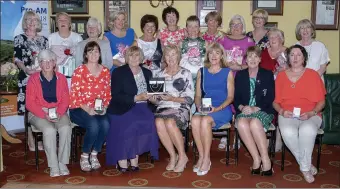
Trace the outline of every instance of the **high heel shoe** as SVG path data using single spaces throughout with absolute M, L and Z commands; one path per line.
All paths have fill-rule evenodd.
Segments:
M 260 175 L 261 171 L 261 168 L 262 162 L 259 167 L 255 169 L 253 167 L 251 170 L 251 174 L 254 175 Z
M 266 171 L 262 171 L 261 174 L 261 176 L 272 176 L 274 171 L 273 168 L 273 164 L 271 161 L 271 168 L 270 169 Z
M 209 165 L 208 170 L 204 171 L 199 170 L 197 173 L 198 176 L 202 176 L 206 175 L 209 171 L 211 167 L 211 160 Z
M 169 163 L 166 168 L 167 171 L 173 171 L 174 170 L 177 163 L 179 156 L 178 158 L 178 154 L 176 154 L 175 161 L 175 163 L 173 164 L 171 164 L 171 160 L 170 158 Z
M 186 167 L 187 161 L 188 163 L 188 158 L 186 158 L 186 160 L 184 164 L 179 166 L 178 163 L 176 166 L 173 171 L 177 173 L 183 172 Z
M 117 168 L 121 173 L 125 173 L 129 171 L 129 169 L 127 168 L 123 168 L 117 163 L 116 169 Z

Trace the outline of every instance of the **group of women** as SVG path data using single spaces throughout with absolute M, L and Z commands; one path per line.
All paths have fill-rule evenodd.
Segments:
M 20 69 L 18 104 L 20 113 L 29 110 L 29 122 L 43 132 L 44 137 L 40 149 L 45 149 L 51 177 L 70 174 L 67 168 L 70 150 L 71 121 L 86 129 L 80 160 L 81 170 L 86 172 L 99 169 L 101 165 L 97 156 L 106 140 L 106 165 L 116 165 L 121 172 L 138 171 L 138 157 L 148 151 L 154 159 L 158 159 L 159 139 L 171 157 L 165 170 L 183 172 L 188 161 L 184 148 L 184 142 L 181 130 L 187 129 L 190 121 L 193 138 L 200 155 L 192 170 L 199 176 L 207 174 L 211 168 L 210 150 L 212 141 L 212 131 L 230 122 L 235 114 L 235 123 L 241 138 L 253 159 L 251 174 L 260 174 L 267 176 L 273 175 L 272 164 L 268 155 L 268 147 L 265 133 L 276 117 L 284 142 L 294 155 L 307 182 L 313 182 L 317 169 L 310 163 L 317 130 L 321 125 L 321 113 L 325 99 L 325 88 L 321 78 L 330 60 L 326 47 L 320 42 L 315 40 L 316 35 L 314 25 L 307 19 L 301 20 L 296 27 L 297 44 L 286 49 L 284 45 L 284 33 L 276 28 L 267 30 L 264 26 L 268 20 L 268 13 L 264 10 L 258 9 L 252 14 L 253 31 L 247 33 L 243 17 L 235 14 L 230 20 L 226 34 L 218 29 L 222 23 L 222 18 L 218 12 L 210 12 L 205 18 L 208 28 L 204 33 L 200 33 L 200 20 L 195 16 L 187 17 L 186 28 L 178 27 L 179 13 L 174 7 L 168 7 L 163 10 L 162 19 L 166 27 L 159 30 L 158 18 L 153 15 L 142 16 L 140 25 L 143 35 L 138 39 L 133 29 L 125 26 L 126 15 L 123 11 L 111 15 L 109 23 L 110 31 L 105 32 L 103 39 L 98 39 L 102 32 L 101 22 L 91 16 L 86 27 L 89 38 L 83 41 L 78 34 L 71 31 L 71 19 L 66 13 L 58 13 L 56 17 L 58 32 L 51 34 L 48 39 L 37 34 L 41 29 L 41 23 L 38 16 L 33 12 L 26 12 L 23 21 L 23 29 L 25 33 L 15 37 L 15 61 Z M 76 66 L 70 79 L 58 72 L 58 60 L 66 54 L 75 57 Z M 149 82 L 152 78 L 164 78 L 165 94 L 152 94 Z M 207 110 L 203 109 L 202 99 L 211 99 L 211 107 Z M 226 139 L 222 138 L 218 148 L 226 149 Z M 59 132 L 59 147 L 57 156 L 56 132 Z M 60 46 L 64 46 L 64 54 L 60 52 Z M 307 84 L 313 82 L 312 86 Z

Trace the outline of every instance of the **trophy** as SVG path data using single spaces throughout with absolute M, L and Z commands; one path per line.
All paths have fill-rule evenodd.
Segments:
M 103 113 L 104 109 L 103 111 L 103 100 L 99 98 L 95 99 L 94 111 L 98 113 L 99 114 Z
M 204 112 L 210 112 L 211 110 L 212 101 L 211 98 L 202 98 L 202 102 L 201 111 Z
M 159 77 L 155 78 L 152 78 L 149 80 L 149 84 L 150 88 L 148 90 L 148 94 L 154 94 L 152 95 L 159 94 L 163 94 L 165 91 L 165 78 L 163 77 Z
M 48 108 L 48 115 L 51 120 L 55 120 L 59 117 L 57 117 L 56 108 L 55 107 L 53 108 Z
M 294 107 L 293 112 L 293 118 L 298 118 L 296 119 L 300 118 L 300 114 L 301 108 L 298 108 Z

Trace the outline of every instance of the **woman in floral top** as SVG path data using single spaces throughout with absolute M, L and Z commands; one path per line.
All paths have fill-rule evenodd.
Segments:
M 19 91 L 17 101 L 18 114 L 21 115 L 25 113 L 26 95 L 26 86 L 30 75 L 41 70 L 37 61 L 36 60 L 38 55 L 40 51 L 48 48 L 48 39 L 43 36 L 39 36 L 37 33 L 41 31 L 42 25 L 40 18 L 36 13 L 31 11 L 27 11 L 24 15 L 22 23 L 24 33 L 19 35 L 15 36 L 14 41 L 14 56 L 15 62 L 20 69 L 18 77 L 18 83 Z M 30 151 L 35 151 L 35 147 L 32 132 L 29 126 L 28 135 L 28 145 Z M 43 150 L 43 146 L 41 141 L 39 141 L 38 148 L 39 150 Z
M 23 114 L 25 111 L 25 95 L 26 87 L 29 75 L 30 75 L 40 70 L 39 65 L 37 61 L 35 61 L 36 57 L 40 51 L 48 48 L 48 40 L 46 37 L 38 35 L 42 28 L 40 17 L 35 13 L 31 11 L 27 11 L 24 15 L 23 20 L 23 29 L 24 33 L 19 35 L 15 36 L 14 41 L 14 54 L 15 62 L 20 69 L 19 76 L 18 87 L 19 85 L 18 104 L 18 114 Z
M 84 51 L 84 62 L 82 66 L 77 67 L 73 74 L 72 78 L 70 98 L 70 118 L 72 122 L 86 129 L 83 146 L 80 162 L 81 170 L 87 172 L 93 170 L 99 169 L 101 166 L 97 158 L 97 153 L 101 151 L 102 146 L 104 142 L 110 126 L 108 116 L 107 118 L 106 110 L 109 104 L 111 98 L 111 94 L 110 85 L 111 87 L 110 73 L 109 69 L 101 65 L 102 62 L 100 48 L 97 42 L 93 41 L 86 44 Z M 102 112 L 96 109 L 98 106 L 102 108 Z M 90 151 L 91 152 L 90 159 L 89 156 Z
M 183 172 L 188 160 L 188 158 L 184 150 L 184 142 L 181 130 L 187 129 L 188 125 L 188 121 L 190 118 L 190 107 L 193 102 L 194 94 L 194 88 L 192 78 L 190 71 L 179 66 L 180 56 L 179 47 L 172 45 L 164 47 L 164 60 L 168 66 L 155 75 L 158 77 L 165 77 L 165 87 L 166 93 L 162 95 L 155 95 L 148 99 L 153 103 L 157 105 L 157 109 L 155 114 L 157 131 L 160 139 L 170 156 L 170 161 L 166 168 L 166 171 Z M 178 156 L 176 153 L 177 150 Z
M 181 58 L 180 66 L 187 69 L 191 72 L 193 79 L 194 84 L 196 82 L 196 78 L 197 72 L 202 66 L 203 68 L 203 61 L 206 49 L 206 42 L 200 36 L 199 38 L 200 26 L 199 18 L 196 16 L 189 16 L 186 22 L 186 25 L 188 33 L 188 37 L 185 38 L 182 43 L 181 47 L 182 60 Z
M 159 35 L 158 36 L 161 41 L 163 47 L 169 45 L 179 45 L 181 41 L 185 38 L 186 32 L 184 28 L 180 29 L 178 25 L 179 16 L 179 12 L 174 8 L 169 6 L 163 10 L 162 17 L 163 21 L 167 26 L 159 31 Z
M 210 44 L 214 42 L 219 42 L 223 39 L 226 34 L 218 29 L 218 27 L 220 27 L 222 23 L 222 19 L 221 15 L 217 12 L 215 11 L 211 11 L 213 12 L 208 13 L 205 18 L 205 22 L 207 25 L 208 29 L 202 34 L 202 38 Z
M 254 27 L 254 30 L 247 33 L 246 35 L 254 40 L 255 44 L 261 48 L 261 50 L 263 50 L 268 47 L 268 30 L 263 26 L 267 23 L 268 19 L 268 13 L 266 10 L 260 9 L 258 9 L 254 11 L 252 15 L 252 23 Z

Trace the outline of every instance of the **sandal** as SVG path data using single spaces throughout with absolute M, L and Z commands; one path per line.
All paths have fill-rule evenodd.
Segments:
M 303 175 L 305 180 L 307 181 L 305 182 L 312 183 L 316 180 L 315 179 L 312 173 L 310 172 L 312 171 L 301 171 Z
M 228 138 L 224 137 L 222 139 L 221 137 L 220 144 L 219 143 L 218 148 L 222 150 L 226 149 L 227 139 Z
M 63 176 L 69 175 L 70 173 L 66 165 L 60 162 L 59 161 L 59 165 L 60 175 Z
M 97 158 L 97 154 L 91 153 L 90 160 L 91 164 L 91 168 L 94 170 L 99 170 L 97 169 L 101 168 L 101 166 L 98 159 Z
M 311 165 L 310 171 L 312 174 L 313 175 L 317 175 L 318 173 L 318 172 L 317 168 L 313 165 Z
M 85 172 L 90 172 L 91 170 L 91 166 L 88 160 L 89 156 L 87 155 L 81 155 L 80 164 L 81 170 Z

